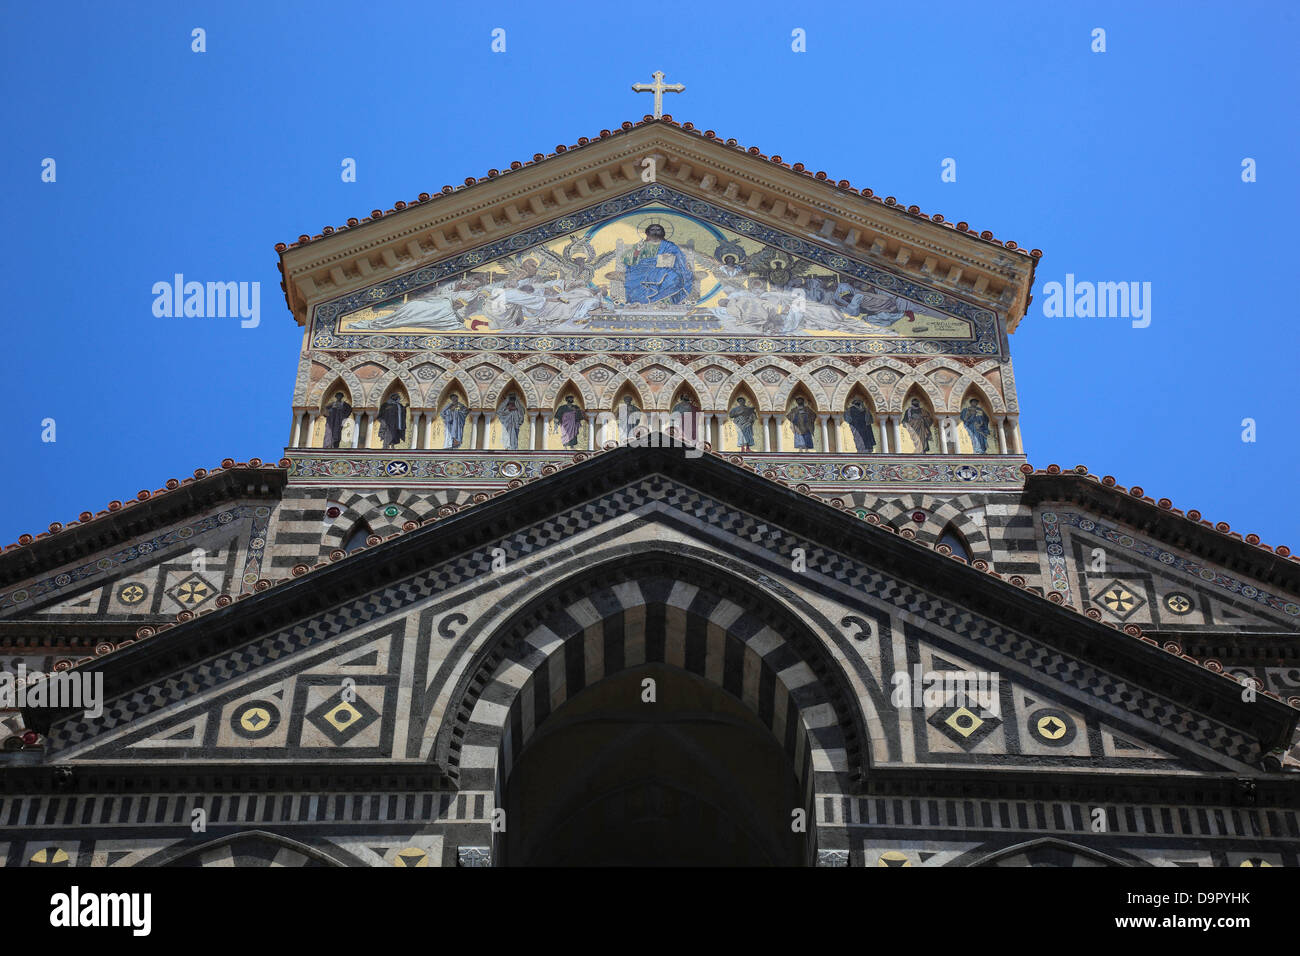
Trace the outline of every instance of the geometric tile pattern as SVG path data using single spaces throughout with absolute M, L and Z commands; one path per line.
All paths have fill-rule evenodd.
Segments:
M 497 543 L 516 562 L 613 518 L 623 517 L 650 504 L 681 513 L 704 525 L 710 535 L 756 545 L 770 552 L 789 554 L 796 547 L 805 547 L 808 570 L 834 578 L 854 593 L 869 594 L 930 624 L 1064 683 L 1140 719 L 1171 728 L 1187 739 L 1242 762 L 1253 762 L 1255 744 L 1239 732 L 1191 712 L 1175 702 L 1124 683 L 1089 664 L 1063 654 L 829 550 L 817 546 L 660 475 L 652 475 L 522 529 Z M 461 556 L 275 634 L 267 636 L 108 704 L 101 719 L 92 722 L 73 718 L 55 729 L 52 744 L 65 748 L 122 725 L 140 715 L 203 692 L 272 660 L 278 660 L 474 579 L 491 560 L 490 548 Z

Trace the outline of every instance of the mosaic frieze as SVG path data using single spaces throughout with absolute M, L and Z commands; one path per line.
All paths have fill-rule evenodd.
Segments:
M 587 353 L 698 352 L 993 355 L 999 352 L 996 316 L 993 312 L 653 183 L 634 192 L 318 306 L 314 312 L 311 342 L 315 349 L 354 351 L 384 349 L 470 352 L 486 350 Z

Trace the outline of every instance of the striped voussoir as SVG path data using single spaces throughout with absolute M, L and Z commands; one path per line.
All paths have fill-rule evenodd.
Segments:
M 373 534 L 383 538 L 400 531 L 405 523 L 410 521 L 421 522 L 435 515 L 438 508 L 446 504 L 458 504 L 460 499 L 469 497 L 467 492 L 441 492 L 437 495 L 419 495 L 406 490 L 392 488 L 366 494 L 350 491 L 342 492 L 337 500 L 343 509 L 342 514 L 325 531 L 321 539 L 319 558 L 327 557 L 331 551 L 342 548 L 355 529 L 364 523 Z M 396 516 L 387 516 L 384 511 L 391 505 L 400 510 Z
M 983 499 L 972 495 L 963 495 L 952 498 L 942 498 L 926 494 L 911 494 L 890 501 L 877 500 L 875 510 L 881 520 L 897 529 L 908 528 L 914 531 L 918 541 L 933 546 L 949 526 L 955 527 L 967 543 L 973 560 L 993 561 L 994 557 L 988 535 L 984 529 L 972 519 L 971 512 L 983 506 Z M 926 515 L 923 523 L 916 523 L 912 517 L 917 511 Z
M 658 663 L 683 669 L 718 686 L 750 708 L 781 743 L 805 796 L 846 793 L 865 767 L 866 755 L 855 702 L 828 655 L 809 654 L 809 645 L 790 634 L 790 624 L 771 608 L 746 599 L 736 588 L 714 587 L 706 575 L 674 573 L 623 574 L 575 591 L 566 588 L 565 604 L 523 613 L 492 642 L 502 653 L 492 654 L 490 645 L 469 682 L 459 710 L 466 718 L 458 755 L 453 743 L 447 762 L 459 766 L 460 785 L 480 789 L 503 786 L 518 756 L 543 722 L 570 698 L 604 678 L 641 665 Z

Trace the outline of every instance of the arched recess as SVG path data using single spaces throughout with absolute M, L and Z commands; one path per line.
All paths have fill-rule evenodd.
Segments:
M 168 849 L 166 858 L 159 860 L 151 858 L 146 861 L 149 865 L 177 867 L 232 866 L 238 867 L 277 866 L 340 866 L 344 865 L 317 849 L 282 835 L 262 830 L 247 830 L 214 839 L 195 846 Z
M 1042 867 L 1125 867 L 1130 865 L 1118 859 L 1087 847 L 1050 837 L 1045 837 L 1004 848 L 966 865 L 973 866 L 992 866 L 1015 867 L 1033 866 Z
M 842 828 L 819 828 L 813 800 L 845 798 L 865 776 L 870 757 L 862 707 L 841 662 L 803 619 L 778 598 L 737 573 L 684 554 L 660 552 L 623 557 L 591 567 L 551 587 L 514 613 L 483 642 L 452 693 L 432 756 L 465 789 L 494 789 L 500 806 L 514 763 L 549 717 L 570 699 L 607 678 L 647 664 L 662 664 L 705 679 L 748 708 L 783 748 L 803 799 L 813 845 L 820 849 L 848 849 L 848 835 Z
M 603 424 L 597 443 L 603 447 L 604 442 L 615 440 L 630 440 L 636 437 L 640 428 L 648 428 L 653 413 L 646 411 L 646 401 L 643 394 L 630 379 L 623 379 L 622 383 L 610 397 L 610 406 L 612 410 Z
M 414 429 L 411 394 L 399 378 L 394 378 L 381 394 L 369 427 L 366 448 L 381 449 L 385 447 L 380 431 L 380 417 L 384 412 L 385 405 L 394 394 L 403 406 L 401 439 L 388 447 L 395 449 L 408 449 L 413 447 Z
M 760 408 L 754 391 L 743 381 L 734 387 L 726 403 L 722 440 L 720 451 L 760 452 L 767 450 L 767 444 L 765 440 L 765 417 Z M 755 411 L 755 415 L 744 434 L 736 418 L 731 415 L 732 410 L 741 408 L 742 403 Z M 751 439 L 748 449 L 744 447 L 744 438 Z
M 349 554 L 366 546 L 368 538 L 374 533 L 367 522 L 363 520 L 355 524 L 344 537 L 339 547 L 345 552 Z
M 498 392 L 494 406 L 488 412 L 490 419 L 487 447 L 495 449 L 529 449 L 533 447 L 532 442 L 536 415 L 539 410 L 528 405 L 527 393 L 512 376 Z M 523 415 L 522 421 L 515 429 L 506 427 L 501 420 L 503 414 L 509 414 L 513 420 L 516 412 Z
M 957 434 L 959 451 L 964 454 L 998 454 L 1001 450 L 996 419 L 997 409 L 983 390 L 971 381 L 963 394 L 957 409 L 958 421 Z
M 699 437 L 704 437 L 703 408 L 700 396 L 696 389 L 690 385 L 683 382 L 675 387 L 668 408 L 668 425 L 679 433 L 686 441 L 692 441 Z
M 467 388 L 458 378 L 451 378 L 443 387 L 437 398 L 432 404 L 429 425 L 429 442 L 427 447 L 434 449 L 452 449 L 465 450 L 473 447 L 473 435 L 474 417 L 471 399 L 477 392 Z M 462 405 L 466 408 L 457 414 L 464 414 L 464 420 L 460 427 L 460 442 L 456 443 L 453 436 L 449 436 L 449 430 L 442 414 L 455 405 Z
M 876 411 L 877 407 L 869 391 L 862 383 L 858 383 L 847 393 L 838 418 L 838 450 L 844 453 L 861 454 L 878 453 L 882 451 L 882 439 L 879 418 Z M 865 426 L 860 436 L 856 435 L 850 424 L 851 419 L 857 419 L 858 415 L 850 413 L 859 411 L 864 415 Z
M 936 544 L 948 547 L 953 555 L 960 557 L 969 563 L 973 560 L 973 554 L 965 537 L 955 525 L 950 523 L 942 531 Z
M 790 392 L 778 423 L 782 436 L 777 447 L 783 451 L 811 451 L 820 452 L 825 450 L 818 405 L 808 388 L 801 381 Z M 801 426 L 796 428 L 790 416 L 793 412 L 799 420 Z
M 549 450 L 588 450 L 590 435 L 590 425 L 587 418 L 587 412 L 590 407 L 585 390 L 569 379 L 554 392 L 555 400 L 551 408 L 543 409 L 544 433 L 544 447 Z M 576 430 L 570 425 L 567 431 L 565 422 L 577 422 Z M 570 410 L 575 405 L 577 409 L 576 418 Z
M 940 423 L 933 404 L 924 390 L 914 386 L 906 395 L 901 405 L 898 432 L 900 440 L 900 452 L 904 454 L 942 454 L 939 431 Z
M 332 384 L 320 392 L 316 412 L 316 419 L 309 442 L 311 447 L 325 448 L 325 435 L 330 405 L 334 403 L 337 395 L 342 392 L 344 401 L 356 411 L 356 403 L 354 399 L 354 393 L 341 376 L 335 378 Z M 342 434 L 337 446 L 331 447 L 347 448 L 353 445 L 354 414 L 350 414 L 342 421 Z

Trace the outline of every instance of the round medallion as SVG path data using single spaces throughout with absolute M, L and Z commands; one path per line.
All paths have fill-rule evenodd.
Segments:
M 117 594 L 118 600 L 122 603 L 128 605 L 133 605 L 138 604 L 146 598 L 148 593 L 147 589 L 144 585 L 133 582 L 129 582 L 120 587 Z
M 524 470 L 519 462 L 510 461 L 501 464 L 499 471 L 502 477 L 509 478 L 515 478 L 520 476 Z
M 1037 710 L 1028 716 L 1028 726 L 1034 738 L 1040 743 L 1054 747 L 1063 747 L 1073 742 L 1077 733 L 1074 721 L 1068 714 L 1058 708 L 1050 707 Z
M 1164 607 L 1171 613 L 1182 616 L 1190 613 L 1196 608 L 1193 600 L 1188 594 L 1181 592 L 1169 592 L 1163 599 Z
M 280 723 L 280 713 L 278 708 L 273 702 L 265 700 L 253 700 L 245 703 L 236 708 L 231 719 L 231 726 L 235 733 L 247 739 L 260 739 L 272 733 Z
M 390 505 L 384 509 L 384 514 L 390 518 L 396 517 L 400 513 L 400 509 L 398 507 Z

